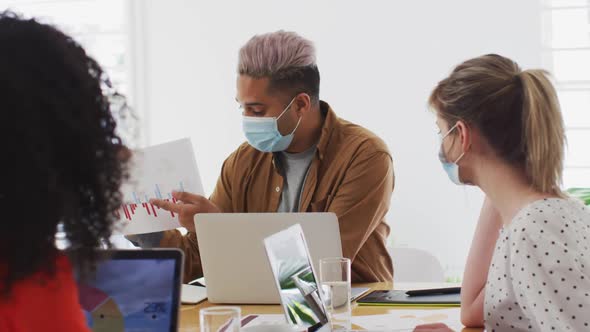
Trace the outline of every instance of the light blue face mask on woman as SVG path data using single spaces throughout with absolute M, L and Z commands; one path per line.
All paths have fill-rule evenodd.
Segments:
M 444 136 L 440 133 L 440 140 L 439 159 L 442 165 L 450 180 L 457 185 L 461 185 L 465 184 L 461 180 L 459 174 L 459 167 L 457 163 L 462 159 L 466 152 L 464 152 L 453 162 L 449 162 L 445 156 L 443 149 L 443 142 L 446 137 L 448 137 L 451 132 L 457 127 L 458 123 L 457 122 Z
M 257 117 L 243 116 L 242 127 L 247 140 L 250 145 L 256 149 L 263 152 L 278 152 L 286 150 L 292 142 L 294 134 L 300 123 L 301 117 L 299 119 L 296 126 L 290 134 L 283 136 L 278 129 L 278 121 L 288 109 L 289 110 L 295 99 L 294 97 L 288 105 L 278 117 Z

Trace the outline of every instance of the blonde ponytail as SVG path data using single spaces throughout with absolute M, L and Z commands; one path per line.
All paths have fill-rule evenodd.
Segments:
M 439 82 L 429 98 L 429 104 L 449 123 L 454 123 L 458 120 L 462 120 L 477 128 L 500 158 L 511 165 L 523 170 L 532 188 L 539 192 L 565 197 L 560 188 L 562 179 L 565 139 L 564 127 L 556 91 L 552 84 L 546 71 L 540 70 L 522 70 L 514 61 L 496 54 L 489 54 L 468 60 L 458 65 L 448 77 Z
M 565 139 L 564 126 L 556 91 L 548 77 L 548 73 L 543 70 L 527 70 L 518 74 L 523 86 L 523 140 L 525 155 L 525 170 L 533 187 L 540 192 L 555 194 L 561 196 L 563 195 L 560 189 L 562 178 Z

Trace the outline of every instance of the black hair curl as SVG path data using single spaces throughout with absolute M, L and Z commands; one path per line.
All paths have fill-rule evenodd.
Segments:
M 58 224 L 62 225 L 69 248 L 71 263 L 82 271 L 92 270 L 98 258 L 97 248 L 110 246 L 109 239 L 116 218 L 115 213 L 122 201 L 120 186 L 127 177 L 127 162 L 129 153 L 116 130 L 116 123 L 113 113 L 121 112 L 112 101 L 114 97 L 121 97 L 114 90 L 107 76 L 98 63 L 73 39 L 54 27 L 10 12 L 1 12 L 0 17 L 0 156 L 0 291 L 8 295 L 15 284 L 40 272 L 55 273 L 55 262 L 59 251 L 54 243 Z

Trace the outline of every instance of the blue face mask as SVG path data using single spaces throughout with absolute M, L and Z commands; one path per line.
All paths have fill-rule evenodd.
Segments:
M 454 183 L 458 185 L 466 184 L 461 181 L 459 174 L 459 166 L 457 163 L 462 159 L 466 152 L 464 152 L 453 162 L 449 162 L 445 156 L 443 149 L 443 142 L 446 137 L 448 137 L 451 132 L 456 128 L 458 124 L 456 124 L 444 135 L 440 134 L 440 140 L 439 159 L 442 165 L 450 180 Z
M 296 126 L 290 134 L 283 136 L 278 129 L 278 121 L 287 110 L 289 110 L 295 99 L 294 98 L 278 117 L 255 117 L 243 116 L 242 124 L 244 133 L 249 144 L 256 149 L 263 152 L 278 152 L 286 150 L 292 142 L 294 134 L 300 123 L 301 117 L 299 119 Z

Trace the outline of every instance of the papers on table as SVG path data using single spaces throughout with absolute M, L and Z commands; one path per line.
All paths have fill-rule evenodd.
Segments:
M 463 328 L 460 322 L 460 308 L 454 308 L 450 309 L 427 309 L 405 310 L 391 310 L 386 314 L 358 316 L 352 316 L 351 322 L 353 331 L 413 331 L 416 326 L 425 324 L 440 323 L 446 324 L 452 329 L 459 331 Z M 286 320 L 284 315 L 263 315 L 248 315 L 242 319 L 242 327 L 251 327 L 265 325 L 274 325 L 285 324 Z
M 175 199 L 171 195 L 172 191 L 186 191 L 196 194 L 205 195 L 190 139 L 183 139 L 134 151 L 130 171 L 130 179 L 122 188 L 125 203 L 118 211 L 123 234 L 135 234 L 155 232 L 172 229 L 180 227 L 177 215 L 156 207 L 149 203 L 149 200 L 154 198 L 168 200 L 175 203 Z
M 353 316 L 351 320 L 353 329 L 358 330 L 392 331 L 407 330 L 412 331 L 418 325 L 437 323 L 443 323 L 447 325 L 452 329 L 461 330 L 462 326 L 460 322 L 460 308 L 452 308 L 454 309 L 406 310 L 391 310 L 386 314 L 359 316 Z
M 255 315 L 248 315 L 242 318 L 242 322 L 241 323 L 243 328 L 246 327 L 251 327 L 267 325 L 280 325 L 288 323 L 284 314 L 262 314 L 258 315 L 254 314 Z
M 196 304 L 204 301 L 207 297 L 206 287 L 195 286 L 193 285 L 184 284 L 183 283 L 181 291 L 181 304 Z

